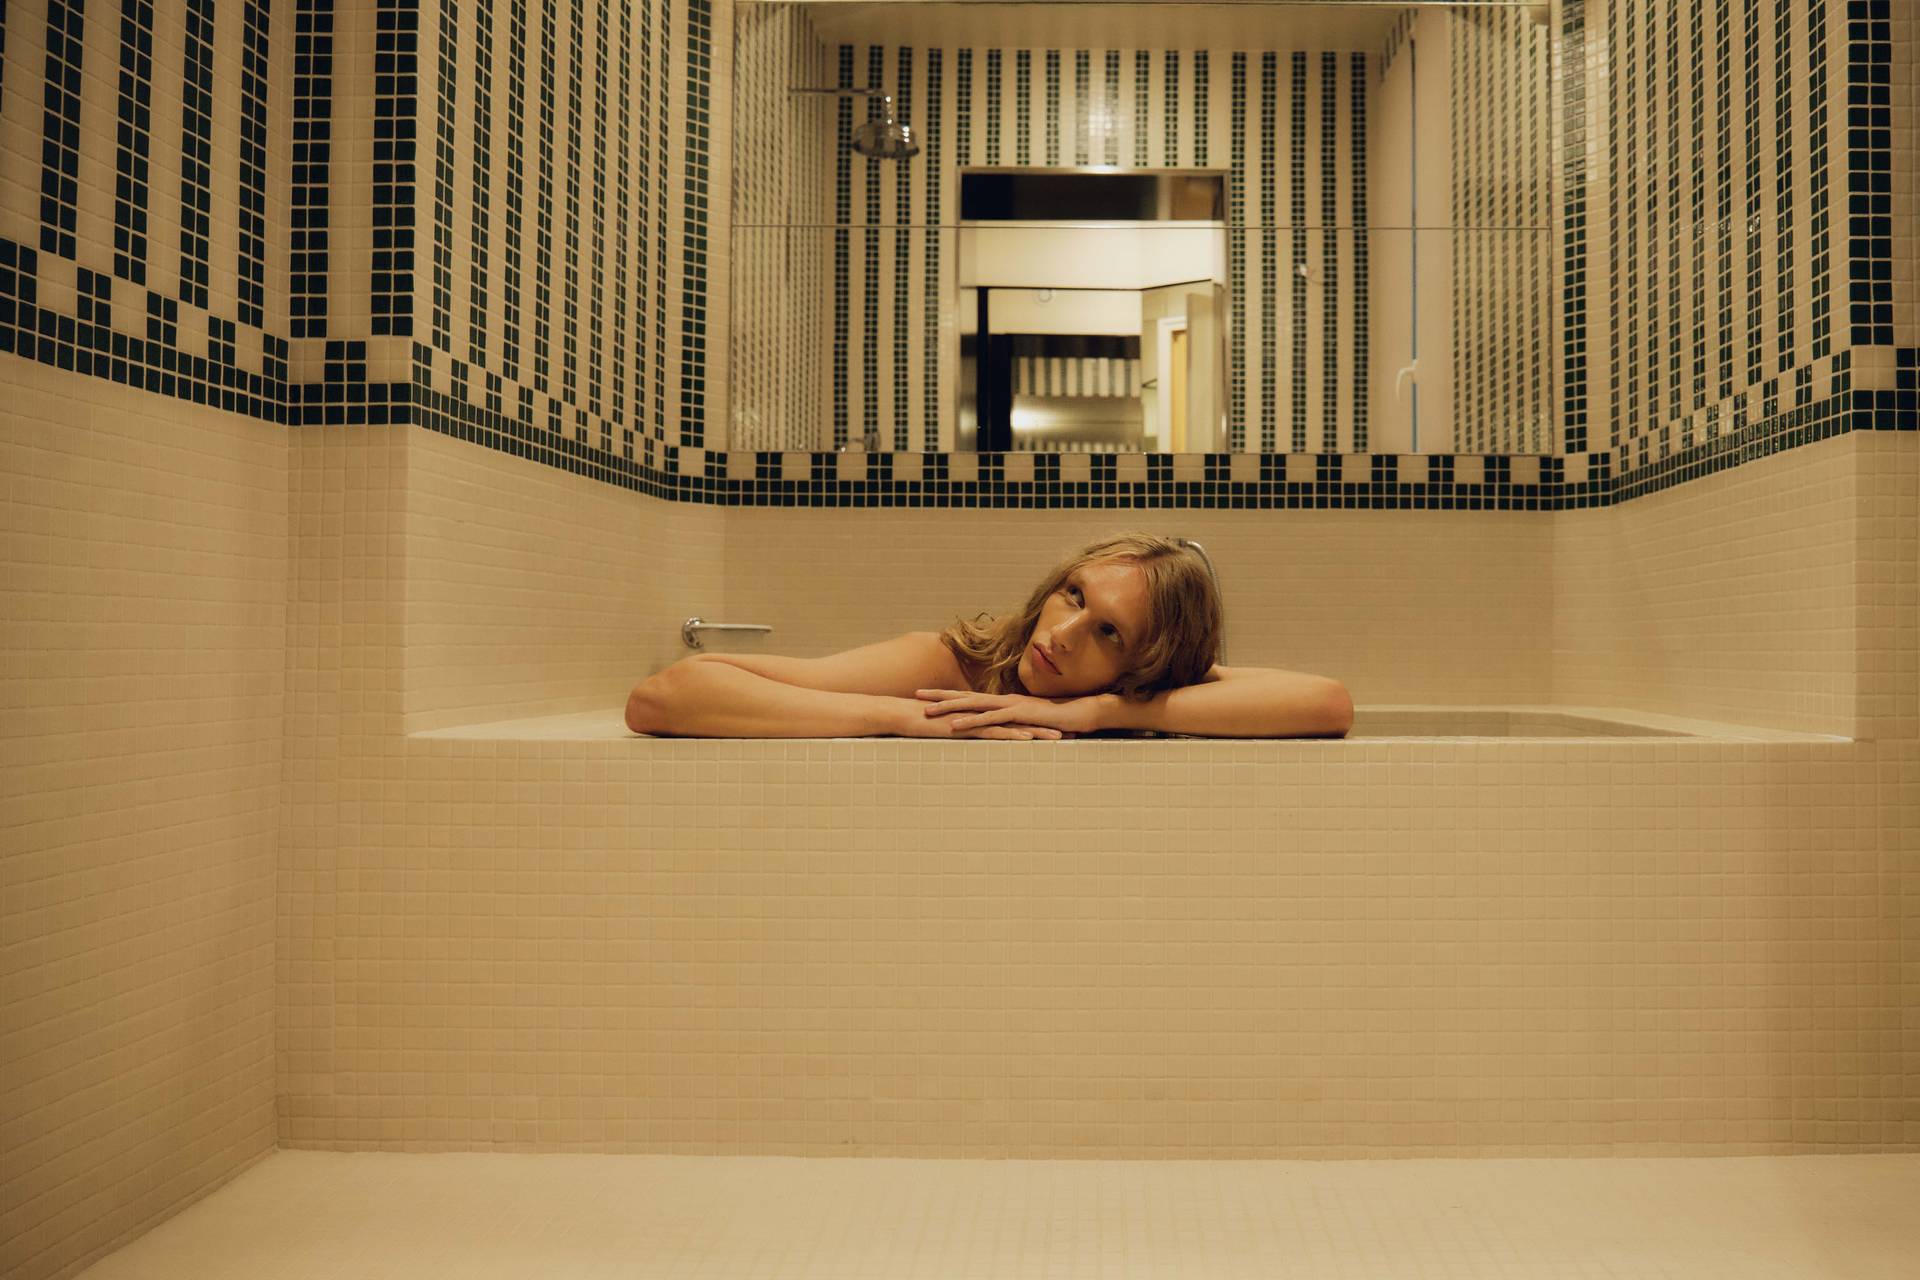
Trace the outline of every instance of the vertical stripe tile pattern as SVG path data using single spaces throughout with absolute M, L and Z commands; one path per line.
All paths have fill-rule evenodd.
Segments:
M 855 161 L 861 170 L 865 196 L 862 264 L 861 268 L 862 292 L 861 431 L 866 448 L 879 447 L 880 313 L 881 160 L 866 158 Z M 869 46 L 866 88 L 881 89 L 884 83 L 884 47 Z M 872 97 L 866 99 L 868 119 L 877 116 L 881 105 Z
M 330 195 L 332 148 L 332 111 L 334 0 L 296 0 L 292 108 L 291 182 L 289 192 L 289 328 L 291 338 L 325 338 L 328 324 Z
M 456 161 L 454 123 L 457 95 L 458 9 L 456 0 L 440 0 L 439 38 L 436 44 L 435 147 L 432 207 L 432 241 L 430 331 L 434 348 L 452 354 L 451 321 L 454 246 L 453 225 L 454 173 Z
M 149 166 L 152 99 L 152 55 L 155 16 L 151 0 L 122 0 L 120 51 L 120 79 L 117 102 L 116 174 L 114 276 L 144 286 L 148 252 Z
M 1792 107 L 1793 99 L 1792 0 L 1775 0 L 1774 13 L 1775 73 L 1774 77 L 1775 183 L 1774 267 L 1777 323 L 1774 372 L 1784 372 L 1792 367 L 1795 342 L 1795 310 L 1794 287 L 1795 263 L 1794 206 L 1795 169 L 1793 147 Z
M 686 38 L 685 170 L 682 242 L 683 255 L 681 315 L 680 440 L 684 446 L 699 447 L 705 443 L 704 431 L 707 324 L 708 245 L 711 61 L 712 0 L 688 0 Z
M 630 0 L 620 0 L 617 53 L 617 107 L 614 259 L 612 291 L 614 295 L 612 423 L 621 431 L 622 458 L 633 460 L 633 419 L 629 417 L 628 378 L 630 352 L 628 336 L 631 249 L 630 196 L 632 188 L 630 173 L 632 79 L 631 75 L 633 18 Z
M 1729 11 L 1730 0 L 1715 0 L 1715 81 L 1717 157 L 1716 184 L 1715 253 L 1718 266 L 1716 293 L 1718 300 L 1718 399 L 1731 398 L 1734 387 L 1734 172 L 1732 23 Z
M 1337 134 L 1338 78 L 1338 54 L 1328 50 L 1320 56 L 1321 145 L 1320 150 L 1320 215 L 1322 232 L 1321 289 L 1322 298 L 1321 329 L 1323 370 L 1322 393 L 1322 451 L 1330 453 L 1338 451 L 1338 410 L 1341 381 L 1339 355 L 1339 238 L 1336 231 L 1339 218 L 1336 181 L 1339 141 Z
M 536 145 L 536 205 L 533 298 L 533 388 L 543 396 L 550 395 L 555 195 L 555 125 L 557 105 L 557 6 L 555 0 L 541 0 L 539 72 Z
M 942 110 L 944 51 L 938 47 L 927 50 L 927 83 L 924 131 L 922 138 L 925 160 L 922 169 L 924 212 L 922 235 L 924 239 L 922 362 L 922 419 L 917 448 L 925 452 L 941 448 L 940 424 L 942 412 L 940 319 L 941 301 L 941 249 L 944 206 L 941 197 L 943 167 Z
M 268 131 L 267 90 L 269 40 L 267 0 L 246 0 L 243 9 L 243 51 L 241 84 L 240 175 L 238 198 L 239 248 L 237 269 L 239 296 L 239 323 L 257 328 L 264 328 L 266 240 L 266 182 Z
M 1368 60 L 1364 54 L 1354 53 L 1349 57 L 1349 91 L 1351 118 L 1347 144 L 1350 160 L 1353 281 L 1351 291 L 1353 329 L 1352 422 L 1351 449 L 1357 452 L 1367 452 L 1371 328 L 1369 322 L 1369 254 L 1370 242 L 1367 180 L 1367 109 Z
M 1746 311 L 1745 382 L 1755 384 L 1762 378 L 1762 297 L 1761 212 L 1762 166 L 1760 124 L 1761 98 L 1759 25 L 1760 3 L 1752 2 L 1737 5 L 1743 17 L 1742 48 L 1744 123 Z
M 1278 260 L 1277 251 L 1276 194 L 1282 180 L 1277 168 L 1278 54 L 1272 50 L 1261 53 L 1259 126 L 1260 150 L 1259 177 L 1260 340 L 1259 451 L 1269 453 L 1276 449 L 1279 416 L 1277 403 L 1279 348 L 1275 341 L 1277 314 L 1276 296 Z M 1245 449 L 1244 424 L 1232 444 L 1237 449 Z
M 581 262 L 585 241 L 582 218 L 582 96 L 586 91 L 583 70 L 585 5 L 575 0 L 569 11 L 566 26 L 566 75 L 561 87 L 564 97 L 565 142 L 561 240 L 562 287 L 560 292 L 561 378 L 561 403 L 577 406 L 581 401 L 580 388 L 582 323 L 581 306 Z
M 850 235 L 852 188 L 852 97 L 840 96 L 836 107 L 834 273 L 833 385 L 833 445 L 838 450 L 848 444 L 850 424 Z M 838 50 L 838 87 L 853 86 L 854 47 L 842 44 Z
M 1590 211 L 1587 160 L 1589 128 L 1584 0 L 1563 0 L 1559 75 L 1554 91 L 1559 93 L 1562 107 L 1559 147 L 1562 193 L 1559 215 L 1562 244 L 1562 360 L 1561 423 L 1564 455 L 1581 454 L 1588 450 L 1589 375 L 1588 274 L 1588 234 Z
M 509 0 L 508 17 L 503 276 L 499 293 L 501 301 L 501 366 L 504 379 L 517 385 L 521 378 L 526 173 L 523 123 L 526 119 L 527 50 L 528 34 L 526 0 Z
M 1848 26 L 1846 135 L 1848 140 L 1849 244 L 1848 253 L 1851 342 L 1855 345 L 1891 346 L 1894 341 L 1892 275 L 1892 114 L 1891 77 L 1893 66 L 1890 12 L 1887 0 L 1846 0 Z
M 1030 106 L 1031 54 L 1029 50 L 1018 50 L 1015 54 L 1015 164 L 1025 166 L 1031 162 L 1031 110 Z M 1057 118 L 1057 65 L 1056 61 L 1055 95 L 1049 100 L 1049 120 Z M 1051 145 L 1057 158 L 1057 138 Z
M 1290 249 L 1287 274 L 1291 303 L 1290 416 L 1289 442 L 1291 452 L 1304 453 L 1308 448 L 1308 405 L 1307 372 L 1308 351 L 1307 280 L 1301 269 L 1306 266 L 1308 253 L 1306 148 L 1307 54 L 1296 50 L 1290 54 L 1289 130 L 1289 201 Z
M 1246 299 L 1246 224 L 1247 171 L 1246 164 L 1247 69 L 1245 52 L 1233 52 L 1230 58 L 1230 154 L 1228 228 L 1228 258 L 1230 329 L 1228 360 L 1228 448 L 1234 452 L 1245 449 Z
M 1180 140 L 1179 81 L 1181 58 L 1179 51 L 1167 50 L 1164 57 L 1164 86 L 1162 98 L 1163 164 L 1166 168 L 1180 166 Z
M 893 409 L 892 449 L 904 451 L 910 447 L 909 387 L 911 368 L 909 362 L 909 295 L 912 282 L 911 241 L 912 233 L 912 165 L 898 162 L 893 164 L 895 188 L 892 339 Z M 895 107 L 899 122 L 912 126 L 913 49 L 901 46 L 896 52 Z
M 1831 355 L 1831 269 L 1830 186 L 1829 87 L 1827 64 L 1827 5 L 1815 3 L 1807 5 L 1808 90 L 1807 99 L 1810 183 L 1809 198 L 1809 256 L 1811 268 L 1810 309 L 1811 358 L 1817 362 Z
M 672 32 L 673 5 L 667 0 L 645 8 L 657 17 L 654 39 L 642 59 L 643 70 L 649 68 L 658 82 L 657 94 L 653 96 L 655 140 L 653 154 L 657 163 L 656 176 L 650 188 L 654 198 L 652 228 L 654 233 L 653 274 L 647 294 L 652 312 L 652 349 L 650 363 L 653 374 L 652 418 L 643 457 L 651 460 L 654 450 L 668 445 L 669 378 L 668 373 L 669 234 L 670 162 L 674 123 L 671 105 L 676 58 Z M 685 57 L 692 58 L 691 42 L 685 46 Z M 642 95 L 647 96 L 643 74 Z
M 413 333 L 416 120 L 418 108 L 418 0 L 377 0 L 373 189 L 372 328 L 375 335 L 407 336 Z
M 493 44 L 494 0 L 471 0 L 474 36 L 473 107 L 470 206 L 468 234 L 468 332 L 467 359 L 477 366 L 485 365 L 488 358 L 488 318 L 491 307 L 492 165 Z
M 608 4 L 596 3 L 592 71 L 591 184 L 589 190 L 590 252 L 588 276 L 588 354 L 587 409 L 597 419 L 602 450 L 611 450 L 610 420 L 605 417 L 607 379 L 605 337 L 608 315 L 606 289 L 607 227 L 607 167 L 605 163 L 608 129 L 609 57 Z
M 214 14 L 212 0 L 186 0 L 185 59 L 183 68 L 181 170 L 181 241 L 179 301 L 205 309 L 208 305 L 211 210 L 211 171 Z M 49 23 L 49 62 L 53 56 L 53 15 L 68 6 L 52 0 Z M 60 242 L 62 256 L 72 256 L 71 226 Z M 78 83 L 73 84 L 73 119 L 77 121 Z M 48 249 L 47 237 L 43 231 L 42 248 Z M 77 21 L 78 9 L 69 10 Z
M 75 259 L 84 28 L 82 0 L 48 0 L 47 12 L 40 220 L 40 248 L 43 253 Z M 189 0 L 188 16 L 187 87 L 188 116 L 185 163 L 205 165 L 197 122 L 204 121 L 210 87 L 210 70 L 202 71 L 210 59 L 211 17 L 203 18 L 198 2 Z M 199 247 L 198 298 L 205 304 L 205 233 L 203 229 L 195 240 Z M 183 300 L 193 301 L 186 284 L 192 278 L 183 247 Z M 204 214 L 204 198 L 193 206 Z
M 1092 55 L 1081 47 L 1073 51 L 1073 164 L 1080 165 L 1091 163 L 1092 147 Z M 1048 132 L 1052 132 L 1052 113 L 1048 113 Z M 1048 95 L 1048 104 L 1052 104 L 1053 97 Z M 1054 58 L 1053 52 L 1048 52 L 1048 58 Z
M 649 304 L 655 296 L 652 268 L 656 258 L 653 249 L 654 200 L 663 200 L 667 169 L 663 152 L 655 164 L 653 68 L 659 60 L 653 5 L 643 0 L 639 6 L 638 51 L 635 70 L 636 116 L 635 156 L 637 231 L 634 239 L 635 273 L 633 279 L 634 350 L 633 363 L 635 372 L 633 417 L 634 433 L 650 449 L 663 430 L 656 422 L 664 377 L 660 352 L 651 344 L 658 341 L 658 326 L 649 322 Z M 647 416 L 650 404 L 656 416 L 651 422 Z

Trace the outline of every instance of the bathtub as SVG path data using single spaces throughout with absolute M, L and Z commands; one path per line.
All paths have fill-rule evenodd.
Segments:
M 1066 747 L 1162 741 L 1250 745 L 1257 743 L 1349 743 L 1391 740 L 1522 739 L 1530 740 L 1635 739 L 1698 739 L 1747 742 L 1846 742 L 1844 737 L 1793 732 L 1612 708 L 1533 706 L 1357 705 L 1353 726 L 1345 738 L 1222 739 L 1180 735 L 1101 736 L 1051 744 L 1005 744 L 1029 747 L 1051 745 Z M 419 739 L 563 741 L 780 742 L 815 741 L 936 744 L 936 740 L 877 738 L 811 739 L 656 739 L 627 730 L 619 707 L 423 730 L 408 736 Z

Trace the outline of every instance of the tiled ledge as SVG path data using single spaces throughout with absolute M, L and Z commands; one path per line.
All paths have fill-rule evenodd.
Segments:
M 1116 738 L 1080 739 L 1053 744 L 1019 744 L 1028 749 L 1098 750 L 1156 741 L 1185 748 L 1191 743 L 1335 750 L 1419 742 L 1539 742 L 1684 746 L 1701 743 L 1800 744 L 1841 744 L 1853 741 L 1842 736 L 1778 730 L 1612 708 L 1534 705 L 1455 707 L 1420 705 L 1370 705 L 1357 708 L 1355 734 L 1344 739 L 1162 739 Z M 689 744 L 722 742 L 771 744 L 838 743 L 956 745 L 943 740 L 894 738 L 787 738 L 731 739 L 658 738 L 635 734 L 626 728 L 620 707 L 446 727 L 410 733 L 408 738 L 445 741 L 634 742 L 636 750 L 678 750 Z M 1416 732 L 1408 722 L 1438 716 L 1462 727 L 1460 732 Z M 1487 731 L 1508 717 L 1562 722 L 1539 724 L 1520 732 Z M 1595 733 L 1576 723 L 1583 720 L 1610 722 L 1607 730 Z M 1369 721 L 1384 732 L 1369 731 Z

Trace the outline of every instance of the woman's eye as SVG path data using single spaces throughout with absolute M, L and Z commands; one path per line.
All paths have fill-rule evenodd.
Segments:
M 1070 585 L 1065 589 L 1070 600 L 1077 605 L 1080 602 L 1081 594 L 1078 588 Z
M 1118 641 L 1119 634 L 1115 628 L 1108 626 L 1103 629 L 1103 634 L 1109 639 Z

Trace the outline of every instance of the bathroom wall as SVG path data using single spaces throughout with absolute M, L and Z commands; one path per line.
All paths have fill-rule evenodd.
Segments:
M 1825 402 L 1836 374 L 1852 369 L 1855 389 L 1892 390 L 1891 369 L 1848 358 L 1855 347 L 1912 345 L 1912 330 L 1895 337 L 1890 290 L 1890 207 L 1871 188 L 1886 182 L 1894 152 L 1884 57 L 1892 52 L 1884 5 L 1814 5 L 1795 10 L 1718 2 L 1708 6 L 1569 4 L 1569 22 L 1582 22 L 1586 60 L 1584 158 L 1570 167 L 1568 201 L 1584 212 L 1584 306 L 1569 329 L 1568 453 L 1615 451 L 1615 474 L 1656 473 L 1686 447 L 1742 435 L 1759 419 Z M 1899 303 L 1910 327 L 1913 298 Z M 1879 12 L 1878 26 L 1852 18 Z
M 305 997 L 332 1033 L 327 1061 L 286 1090 L 284 1140 L 297 1147 L 1072 1158 L 1347 1158 L 1708 1155 L 1912 1150 L 1912 970 L 1899 962 L 1917 933 L 1911 861 L 1920 833 L 1913 709 L 1920 706 L 1913 529 L 1920 526 L 1915 437 L 1859 433 L 1802 451 L 1833 480 L 1810 492 L 1791 454 L 1608 511 L 1537 514 L 1547 529 L 1572 528 L 1580 570 L 1605 558 L 1612 580 L 1542 588 L 1530 614 L 1484 612 L 1492 579 L 1551 559 L 1540 543 L 1503 561 L 1477 514 L 1425 513 L 1441 559 L 1489 558 L 1488 579 L 1456 583 L 1479 664 L 1434 665 L 1433 689 L 1500 665 L 1539 674 L 1530 627 L 1565 607 L 1576 624 L 1645 600 L 1684 637 L 1717 642 L 1698 617 L 1731 604 L 1729 632 L 1777 609 L 1826 660 L 1866 632 L 1884 637 L 1887 659 L 1860 680 L 1908 718 L 1866 741 L 1090 743 L 644 742 L 609 733 L 527 742 L 506 729 L 464 737 L 365 738 L 341 762 L 333 900 L 301 904 L 287 931 L 328 943 Z M 932 626 L 948 602 L 985 604 L 1043 558 L 1036 542 L 1093 517 L 999 512 L 996 531 L 970 530 L 979 567 L 948 559 L 968 512 L 729 513 L 729 563 L 766 562 L 726 604 L 776 603 L 829 646 L 891 618 Z M 1236 591 L 1258 574 L 1264 612 L 1308 670 L 1335 664 L 1350 596 L 1389 612 L 1356 551 L 1343 585 L 1317 573 L 1371 516 L 1217 513 L 1203 530 Z M 1835 541 L 1904 540 L 1830 592 Z M 1449 630 L 1438 587 L 1409 599 L 1406 628 Z M 1781 664 L 1764 692 L 1824 695 Z M 1640 665 L 1660 677 L 1686 656 L 1641 645 Z M 1233 520 L 1266 520 L 1267 558 Z M 1782 530 L 1787 510 L 1822 533 L 1807 541 Z M 843 572 L 780 581 L 838 557 Z
M 663 503 L 681 439 L 698 438 L 708 374 L 724 382 L 725 351 L 704 352 L 707 186 L 706 96 L 710 6 L 602 6 L 574 15 L 519 3 L 235 4 L 180 0 L 122 8 L 57 1 L 1 14 L 0 154 L 0 378 L 6 389 L 10 813 L 0 986 L 11 1012 L 0 1042 L 0 1270 L 29 1279 L 68 1274 L 236 1174 L 273 1147 L 276 1102 L 326 1062 L 334 1034 L 327 988 L 337 844 L 356 816 L 340 802 L 341 764 L 405 725 L 607 702 L 678 640 L 663 619 L 718 599 L 716 511 Z M 477 481 L 459 434 L 516 474 Z M 532 618 L 515 612 L 534 577 L 556 590 Z M 531 567 L 522 541 L 544 529 L 543 565 Z
M 1364 703 L 1535 704 L 1549 702 L 1553 677 L 1554 534 L 1550 520 L 1529 512 L 1484 512 L 1452 520 L 1433 512 L 1375 512 L 1358 521 L 1342 512 L 1152 511 L 842 511 L 818 513 L 802 526 L 777 508 L 730 512 L 727 527 L 727 616 L 777 627 L 767 640 L 735 642 L 740 651 L 827 653 L 911 629 L 939 629 L 961 616 L 1009 611 L 1058 560 L 1101 535 L 1135 529 L 1196 538 L 1217 564 L 1228 608 L 1227 663 L 1333 674 Z
M 290 67 L 265 3 L 141 5 L 111 6 L 54 0 L 6 12 L 0 107 L 0 337 L 0 469 L 5 475 L 5 773 L 7 824 L 0 883 L 0 1271 L 27 1280 L 69 1274 L 239 1173 L 274 1147 L 274 913 L 288 613 L 287 433 L 278 423 L 289 379 L 286 152 L 271 180 L 259 160 L 289 114 Z
M 23 1278 L 68 1274 L 242 1171 L 274 1147 L 274 912 L 288 603 L 285 432 L 236 414 L 0 356 L 7 406 L 0 416 L 0 470 L 8 478 L 4 522 L 5 713 L 0 735 L 7 820 L 0 870 L 0 1182 L 0 1272 Z M 82 242 L 91 261 L 110 262 L 110 243 Z M 7 64 L 7 115 L 15 111 L 15 62 Z M 16 214 L 7 213 L 0 234 L 20 235 Z
M 725 194 L 730 153 L 725 132 L 712 126 L 710 103 L 728 94 L 729 63 L 712 52 L 731 47 L 730 6 L 613 3 L 557 7 L 446 1 L 422 6 L 422 46 L 450 56 L 421 56 L 418 106 L 421 149 L 415 207 L 420 250 L 413 286 L 423 303 L 412 329 L 421 425 L 539 457 L 555 465 L 640 488 L 645 470 L 673 472 L 677 447 L 702 445 L 710 402 L 727 384 L 726 293 L 711 286 L 730 216 Z

